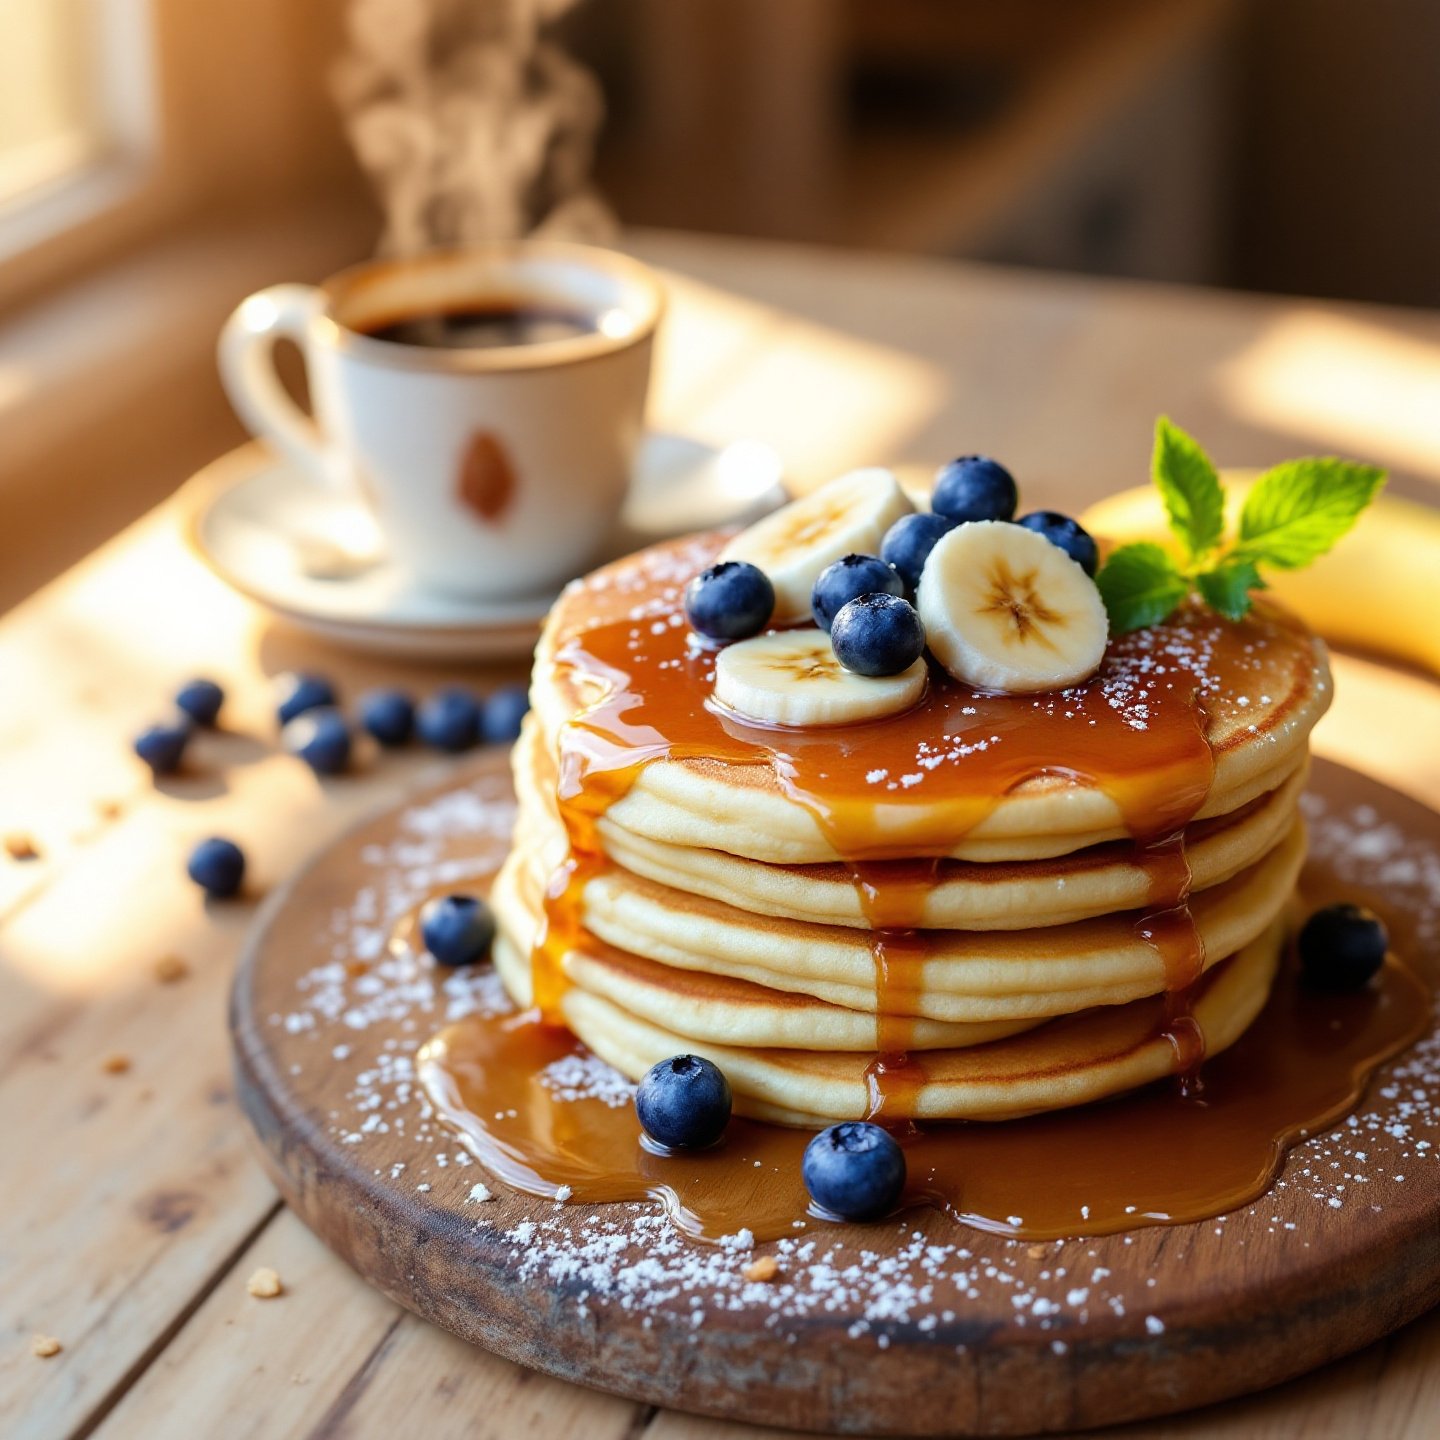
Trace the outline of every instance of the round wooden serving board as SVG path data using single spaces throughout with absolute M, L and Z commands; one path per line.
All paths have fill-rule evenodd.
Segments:
M 482 884 L 507 847 L 513 804 L 502 758 L 487 757 L 461 775 L 351 832 L 266 905 L 236 979 L 231 1017 L 240 1094 L 284 1198 L 330 1247 L 383 1292 L 427 1319 L 523 1365 L 652 1404 L 801 1429 L 887 1434 L 1014 1434 L 1100 1425 L 1176 1411 L 1272 1384 L 1367 1344 L 1440 1300 L 1440 1030 L 1382 1070 L 1350 1120 L 1294 1149 L 1276 1186 L 1253 1205 L 1210 1222 L 1035 1244 L 971 1230 L 925 1210 L 866 1227 L 813 1222 L 779 1245 L 700 1247 L 677 1235 L 653 1205 L 569 1206 L 503 1191 L 430 1116 L 410 1070 L 415 1049 L 450 1017 L 504 1005 L 493 974 L 438 974 L 426 960 L 387 946 L 393 924 L 436 886 Z M 1433 971 L 1440 938 L 1440 817 L 1355 773 L 1317 762 L 1309 805 L 1314 864 L 1383 908 L 1407 957 Z M 776 1254 L 780 1273 L 766 1284 L 743 1277 L 756 1252 Z

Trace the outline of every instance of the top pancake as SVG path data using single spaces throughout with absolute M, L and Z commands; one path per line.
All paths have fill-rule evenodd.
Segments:
M 983 862 L 1047 858 L 1169 824 L 1137 825 L 1135 795 L 1158 807 L 1190 786 L 1198 819 L 1227 815 L 1280 785 L 1303 761 L 1309 733 L 1330 701 L 1330 679 L 1323 644 L 1274 606 L 1258 605 L 1244 621 L 1232 622 L 1198 606 L 1159 626 L 1112 640 L 1100 673 L 1083 687 L 1040 697 L 978 697 L 936 671 L 927 703 L 905 720 L 851 728 L 826 754 L 846 772 L 840 778 L 863 821 L 839 847 L 833 820 L 796 779 L 796 756 L 816 735 L 742 725 L 732 717 L 715 721 L 715 753 L 667 754 L 642 722 L 632 732 L 649 743 L 645 761 L 607 809 L 608 821 L 637 836 L 667 845 L 699 846 L 778 866 L 888 855 L 936 854 Z M 604 637 L 630 636 L 617 664 L 641 699 L 661 682 L 697 716 L 705 710 L 710 690 L 704 658 L 656 672 L 623 663 L 630 650 L 643 659 L 647 646 L 676 648 L 685 582 L 712 560 L 726 537 L 709 535 L 662 543 L 600 570 L 568 587 L 552 610 L 537 648 L 532 696 L 547 750 L 555 754 L 563 727 L 603 694 L 605 682 L 570 661 Z M 1196 784 L 1194 753 L 1182 761 L 1186 724 L 1204 736 L 1214 768 Z M 630 744 L 629 728 L 606 736 L 612 750 Z M 1006 769 L 1013 765 L 1001 794 L 984 793 Z M 895 736 L 907 750 L 893 763 Z M 863 835 L 865 855 L 856 854 L 855 834 Z

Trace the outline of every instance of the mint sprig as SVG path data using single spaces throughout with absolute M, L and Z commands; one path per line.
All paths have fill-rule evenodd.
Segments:
M 1121 547 L 1111 555 L 1096 578 L 1113 629 L 1116 633 L 1156 624 L 1168 617 L 1189 593 L 1189 583 L 1171 556 L 1159 545 L 1152 542 L 1138 542 Z
M 1194 439 L 1162 415 L 1156 422 L 1151 474 L 1163 500 L 1170 526 L 1181 542 L 1188 560 L 1196 561 L 1204 557 L 1220 543 L 1224 526 L 1224 492 L 1217 471 L 1206 454 Z
M 1384 483 L 1385 475 L 1380 468 L 1332 459 L 1308 459 L 1284 462 L 1262 476 L 1247 497 L 1240 519 L 1239 544 L 1233 553 L 1248 560 L 1285 569 L 1301 568 L 1325 553 L 1350 528 Z
M 1266 588 L 1259 566 L 1298 569 L 1324 554 L 1348 531 L 1385 483 L 1385 472 L 1377 467 L 1330 458 L 1307 458 L 1283 462 L 1261 476 L 1247 496 L 1240 515 L 1238 538 L 1223 549 L 1225 492 L 1213 463 L 1194 439 L 1163 415 L 1157 422 L 1151 474 L 1182 552 L 1179 558 L 1154 542 L 1129 543 L 1112 552 L 1096 578 L 1114 634 L 1147 627 L 1166 619 L 1194 590 L 1212 608 L 1234 621 L 1248 613 L 1255 590 Z

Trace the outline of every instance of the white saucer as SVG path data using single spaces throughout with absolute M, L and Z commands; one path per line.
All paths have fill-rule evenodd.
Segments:
M 539 625 L 559 589 L 499 601 L 468 600 L 424 589 L 384 556 L 371 514 L 359 501 L 328 494 L 256 441 L 206 466 L 188 485 L 187 535 L 200 559 L 229 585 L 297 627 L 350 648 L 398 656 L 438 659 L 495 659 L 523 655 L 532 649 Z M 758 442 L 738 442 L 722 449 L 682 436 L 651 432 L 641 443 L 631 488 L 617 529 L 600 560 L 611 558 L 670 535 L 752 520 L 785 500 L 779 458 Z

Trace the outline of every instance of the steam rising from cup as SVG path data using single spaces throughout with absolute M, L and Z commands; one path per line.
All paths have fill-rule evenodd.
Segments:
M 347 16 L 348 47 L 332 78 L 351 144 L 381 203 L 385 224 L 379 250 L 388 256 L 411 255 L 430 249 L 512 240 L 529 235 L 604 243 L 614 238 L 617 222 L 590 182 L 596 139 L 604 114 L 603 96 L 595 77 L 563 52 L 548 33 L 577 0 L 351 0 Z

